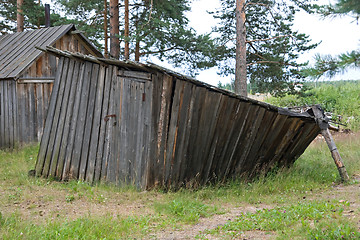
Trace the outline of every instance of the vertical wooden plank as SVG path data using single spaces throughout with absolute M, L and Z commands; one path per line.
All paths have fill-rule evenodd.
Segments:
M 29 106 L 27 110 L 28 120 L 26 127 L 28 131 L 28 143 L 31 142 L 36 142 L 37 140 L 37 128 L 36 119 L 37 111 L 35 101 L 35 89 L 34 85 L 36 85 L 32 83 L 30 84 L 26 84 L 28 87 L 28 106 Z
M 143 144 L 144 148 L 143 157 L 144 161 L 142 163 L 143 167 L 141 168 L 142 170 L 142 179 L 141 186 L 142 184 L 142 189 L 147 189 L 147 188 L 152 186 L 153 185 L 149 186 L 147 181 L 149 178 L 149 165 L 151 164 L 152 158 L 151 160 L 151 156 L 152 134 L 153 130 L 152 129 L 153 124 L 152 126 L 153 98 L 153 82 L 148 80 L 145 84 L 145 102 L 144 106 L 145 110 L 145 114 L 144 119 L 145 119 L 144 134 L 144 140 Z
M 37 140 L 40 142 L 43 131 L 44 125 L 43 127 L 44 121 L 44 108 L 43 103 L 44 105 L 43 99 L 44 101 L 43 93 L 44 85 L 47 85 L 45 84 L 36 84 L 36 96 L 35 101 L 37 112 L 36 120 L 37 130 Z
M 89 62 L 85 62 L 85 72 L 83 77 L 83 81 L 80 99 L 80 104 L 77 122 L 75 138 L 75 142 L 73 146 L 73 149 L 70 170 L 70 177 L 78 179 L 79 175 L 81 160 L 83 142 L 89 140 L 84 138 L 85 126 L 87 121 L 87 113 L 89 98 L 90 90 L 90 86 L 93 64 Z M 87 163 L 82 163 L 85 164 Z
M 188 151 L 188 160 L 189 162 L 187 174 L 185 178 L 188 184 L 192 185 L 196 183 L 197 179 L 195 178 L 198 177 L 200 173 L 198 172 L 199 160 L 197 158 L 200 146 L 199 143 L 201 139 L 201 133 L 203 130 L 200 125 L 205 109 L 202 109 L 203 105 L 205 101 L 206 93 L 207 89 L 198 86 L 194 105 L 195 104 L 192 126 Z
M 256 137 L 258 131 L 265 112 L 265 109 L 261 107 L 255 107 L 254 112 L 256 112 L 254 121 L 253 121 L 251 126 L 247 129 L 249 129 L 241 156 L 238 163 L 236 168 L 235 169 L 235 173 L 243 173 L 242 171 L 243 166 L 250 151 L 251 145 Z
M 5 104 L 4 96 L 4 92 L 5 88 L 4 87 L 4 82 L 6 81 L 0 81 L 0 148 L 5 148 L 5 112 L 4 114 L 5 109 L 4 102 Z
M 115 78 L 114 86 L 115 86 L 113 90 L 114 94 L 113 102 L 112 102 L 114 109 L 114 113 L 116 116 L 116 126 L 114 126 L 112 145 L 111 156 L 112 161 L 111 161 L 109 166 L 114 169 L 114 173 L 109 175 L 112 179 L 114 175 L 114 180 L 116 184 L 122 184 L 124 181 L 123 171 L 128 171 L 124 169 L 121 169 L 121 165 L 124 160 L 122 156 L 124 150 L 122 148 L 124 142 L 121 136 L 121 126 L 122 128 L 125 122 L 126 125 L 126 117 L 122 113 L 123 89 L 124 82 L 124 78 L 120 77 Z
M 243 123 L 241 120 L 245 118 L 246 105 L 237 99 L 232 98 L 228 96 L 223 95 L 220 104 L 220 113 L 218 118 L 217 127 L 216 125 L 217 130 L 214 135 L 211 149 L 209 152 L 209 158 L 211 162 L 209 171 L 207 168 L 203 178 L 212 181 L 220 181 L 219 175 L 226 172 L 231 161 L 231 153 L 233 149 L 236 145 L 237 136 L 241 134 Z
M 145 140 L 144 138 L 145 116 L 146 109 L 145 108 L 145 102 L 146 98 L 145 91 L 145 83 L 138 83 L 137 96 L 137 103 L 138 115 L 136 131 L 137 131 L 136 138 L 135 161 L 134 168 L 135 172 L 134 175 L 136 186 L 140 189 L 142 186 L 143 171 L 144 165 L 143 163 L 145 159 L 144 160 L 144 155 L 145 147 L 143 144 Z
M 57 126 L 53 126 L 52 130 L 57 132 L 56 134 L 52 149 L 51 163 L 50 167 L 49 176 L 56 177 L 60 179 L 62 174 L 56 175 L 59 161 L 63 164 L 64 159 L 59 159 L 60 151 L 62 144 L 66 145 L 66 137 L 63 144 L 62 140 L 64 132 L 65 120 L 66 116 L 70 114 L 67 110 L 70 107 L 68 103 L 71 88 L 75 88 L 72 86 L 73 80 L 74 69 L 75 61 L 70 58 L 68 65 L 66 77 L 62 78 L 61 81 L 64 81 L 63 95 L 62 96 L 57 107 L 60 108 L 58 118 L 59 118 Z
M 74 78 L 73 80 L 76 84 L 76 89 L 74 86 L 75 92 L 73 97 L 74 101 L 72 111 L 73 112 L 72 116 L 69 116 L 70 121 L 68 125 L 69 125 L 69 134 L 66 147 L 65 145 L 62 147 L 66 148 L 64 155 L 65 155 L 64 159 L 64 163 L 62 177 L 63 180 L 67 180 L 76 177 L 71 174 L 70 169 L 73 164 L 72 161 L 73 157 L 72 156 L 75 142 L 75 138 L 77 130 L 77 125 L 79 120 L 78 116 L 80 111 L 80 105 L 84 81 L 87 81 L 87 79 L 84 79 L 86 68 L 86 64 L 83 62 L 79 62 L 79 74 L 78 78 Z M 61 151 L 60 156 L 62 156 L 62 149 Z
M 105 86 L 102 94 L 103 96 L 102 110 L 101 114 L 99 136 L 99 141 L 97 149 L 96 161 L 95 168 L 95 174 L 94 181 L 100 181 L 103 163 L 104 163 L 105 166 L 105 157 L 103 156 L 105 140 L 106 126 L 106 124 L 107 120 L 106 115 L 108 115 L 109 101 L 109 95 L 111 80 L 113 68 L 112 66 L 108 66 L 106 70 L 105 82 Z
M 17 84 L 16 81 L 13 81 L 12 84 L 12 94 L 13 114 L 14 112 L 13 117 L 14 140 L 14 144 L 16 147 L 19 143 L 19 132 L 18 115 L 19 115 L 18 110 L 17 88 Z
M 81 180 L 85 180 L 86 169 L 88 165 L 89 161 L 95 161 L 95 159 L 88 159 L 89 149 L 92 130 L 93 124 L 93 120 L 95 107 L 96 93 L 97 86 L 99 74 L 99 70 L 100 66 L 99 64 L 93 64 L 93 67 L 91 77 L 90 87 L 89 92 L 89 96 L 86 114 L 85 126 L 84 133 L 84 139 L 82 148 L 81 153 L 81 158 L 79 175 L 79 179 Z
M 116 67 L 114 67 L 111 77 L 111 82 L 109 96 L 110 94 L 109 103 L 109 107 L 108 116 L 109 116 L 106 127 L 106 138 L 104 148 L 104 160 L 102 168 L 102 173 L 103 179 L 109 182 L 115 182 L 115 163 L 116 159 L 114 157 L 112 150 L 112 144 L 114 140 L 114 130 L 116 129 L 116 125 L 120 123 L 117 122 L 118 118 L 115 115 L 114 97 L 116 84 L 117 74 Z
M 163 82 L 163 74 L 158 73 L 152 75 L 152 85 L 151 89 L 152 91 L 150 119 L 150 139 L 149 158 L 147 168 L 147 177 L 146 184 L 147 188 L 151 188 L 156 186 L 158 182 L 158 177 L 160 170 L 157 166 L 159 161 L 157 153 L 158 153 L 158 143 L 157 143 L 159 128 L 159 124 L 161 105 Z
M 157 148 L 156 157 L 157 161 L 154 169 L 156 170 L 155 177 L 156 175 L 155 184 L 163 186 L 165 185 L 166 156 L 166 149 L 168 136 L 169 118 L 171 107 L 172 97 L 174 93 L 173 90 L 173 86 L 174 82 L 172 77 L 167 75 L 163 75 L 163 82 L 161 96 L 160 113 L 158 123 L 157 139 L 156 140 Z
M 131 101 L 131 81 L 125 78 L 118 78 L 119 84 L 116 89 L 119 93 L 113 101 L 116 103 L 115 108 L 115 113 L 121 115 L 118 115 L 118 124 L 117 131 L 114 132 L 115 140 L 114 138 L 114 143 L 117 148 L 113 150 L 114 156 L 113 158 L 116 158 L 116 171 L 118 176 L 117 183 L 120 184 L 127 184 L 130 176 L 129 167 L 130 166 L 129 159 L 131 150 L 129 144 L 131 141 L 129 136 L 133 133 L 129 131 L 131 127 L 130 125 L 131 117 L 131 104 L 133 104 Z M 108 166 L 111 166 L 110 162 Z
M 182 102 L 183 93 L 184 89 L 184 82 L 179 80 L 175 80 L 175 87 L 173 96 L 172 100 L 170 117 L 169 122 L 168 135 L 166 148 L 165 167 L 165 186 L 170 187 L 171 183 L 171 175 L 172 171 L 171 170 L 174 164 L 174 158 L 173 158 L 175 149 L 176 147 L 176 140 L 178 132 L 178 127 L 177 127 L 179 115 L 179 109 L 180 105 Z
M 49 105 L 48 110 L 43 136 L 41 141 L 35 169 L 37 177 L 38 175 L 39 177 L 42 173 L 43 167 L 45 162 L 45 158 L 48 146 L 49 145 L 50 133 L 55 112 L 56 103 L 57 95 L 58 97 L 61 76 L 65 59 L 62 56 L 59 61 L 58 70 L 54 83 L 54 87 L 52 92 L 51 99 Z M 22 94 L 18 90 L 18 96 Z
M 99 141 L 99 132 L 102 119 L 101 118 L 103 99 L 103 94 L 105 82 L 105 77 L 106 67 L 104 66 L 100 66 L 99 73 L 97 81 L 98 81 L 96 91 L 96 97 L 94 109 L 94 117 L 91 135 L 89 150 L 89 155 L 88 157 L 89 161 L 87 170 L 86 175 L 86 181 L 91 182 L 93 182 L 94 178 L 94 173 L 96 165 L 97 159 L 97 152 Z
M 55 175 L 59 179 L 63 178 L 64 167 L 66 163 L 66 147 L 72 143 L 69 142 L 70 128 L 72 124 L 72 118 L 74 114 L 75 103 L 76 95 L 75 95 L 78 85 L 80 81 L 78 80 L 82 70 L 81 66 L 84 66 L 78 61 L 74 61 L 73 74 L 69 75 L 67 81 L 65 92 L 68 92 L 69 96 L 63 98 L 69 100 L 63 102 L 63 108 L 66 108 L 65 120 L 61 120 L 64 122 L 62 136 L 59 153 L 58 162 Z
M 130 110 L 131 109 L 130 104 L 131 86 L 130 81 L 122 77 L 117 79 L 119 83 L 117 87 L 118 95 L 114 101 L 118 103 L 116 114 L 119 114 L 118 120 L 119 126 L 118 124 L 117 130 L 114 134 L 117 148 L 116 150 L 117 166 L 117 172 L 118 176 L 117 183 L 122 184 L 127 184 L 127 179 L 129 175 L 128 163 L 128 159 L 129 131 L 128 126 L 129 128 Z
M 191 101 L 193 92 L 193 88 L 192 84 L 185 82 L 184 91 L 181 106 L 179 109 L 178 125 L 177 126 L 178 129 L 177 140 L 176 139 L 177 145 L 174 154 L 174 162 L 173 175 L 172 173 L 173 178 L 172 180 L 175 184 L 174 186 L 177 188 L 181 186 L 183 182 L 183 178 L 186 167 L 186 163 L 187 159 L 186 152 L 188 147 L 188 143 L 190 135 L 191 123 L 192 109 L 193 105 L 191 105 Z
M 60 79 L 59 77 L 60 84 L 59 82 L 59 90 L 58 95 L 55 101 L 57 102 L 54 105 L 54 110 L 50 109 L 48 110 L 50 111 L 54 111 L 53 122 L 52 120 L 52 125 L 50 128 L 50 134 L 48 144 L 48 149 L 45 156 L 45 160 L 42 175 L 46 177 L 49 175 L 51 165 L 54 160 L 53 157 L 55 142 L 58 133 L 57 130 L 58 125 L 60 122 L 60 115 L 62 107 L 61 105 L 63 99 L 66 82 L 67 76 L 68 76 L 69 62 L 69 58 L 65 58 L 62 74 Z

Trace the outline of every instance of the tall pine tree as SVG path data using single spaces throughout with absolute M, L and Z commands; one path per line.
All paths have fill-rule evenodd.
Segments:
M 120 58 L 125 58 L 125 43 L 128 43 L 128 55 L 130 60 L 143 61 L 151 57 L 155 57 L 168 62 L 176 67 L 181 67 L 186 69 L 188 74 L 194 74 L 198 69 L 202 69 L 214 66 L 217 60 L 213 56 L 213 51 L 217 48 L 209 34 L 199 35 L 189 26 L 189 21 L 185 15 L 186 12 L 190 10 L 190 0 L 170 0 L 166 1 L 154 0 L 129 0 L 129 36 L 125 30 L 125 0 L 119 0 L 119 7 L 120 31 L 118 36 L 120 40 L 121 50 Z M 57 0 L 61 8 L 74 23 L 87 34 L 101 42 L 104 33 L 103 22 L 103 1 L 97 0 Z
M 311 49 L 317 46 L 317 44 L 311 44 L 308 36 L 300 33 L 292 29 L 295 13 L 301 9 L 311 12 L 314 6 L 310 5 L 308 0 L 291 0 L 287 1 L 279 0 L 247 0 L 240 11 L 244 11 L 245 15 L 246 41 L 246 56 L 247 80 L 253 85 L 257 85 L 259 91 L 268 91 L 277 94 L 281 94 L 283 89 L 292 88 L 292 82 L 301 80 L 302 76 L 299 71 L 300 64 L 297 61 L 298 56 L 303 52 Z M 222 59 L 219 63 L 219 67 L 221 75 L 235 75 L 236 46 L 235 42 L 236 38 L 236 0 L 221 0 L 221 8 L 212 13 L 220 22 L 213 30 L 220 36 L 219 40 L 226 49 L 220 52 Z

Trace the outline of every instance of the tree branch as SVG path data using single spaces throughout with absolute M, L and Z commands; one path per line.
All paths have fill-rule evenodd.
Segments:
M 249 43 L 261 41 L 266 41 L 279 38 L 288 37 L 290 36 L 291 37 L 293 36 L 289 34 L 287 35 L 277 36 L 269 38 L 263 39 L 259 39 L 249 40 L 245 42 L 248 43 Z
M 254 64 L 268 63 L 272 63 L 291 66 L 297 67 L 296 65 L 288 63 L 275 61 L 270 61 L 266 60 L 264 61 L 259 61 L 251 63 L 248 63 L 247 66 L 256 65 Z

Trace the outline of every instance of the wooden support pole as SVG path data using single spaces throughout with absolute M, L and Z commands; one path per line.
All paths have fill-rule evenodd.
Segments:
M 338 169 L 342 182 L 346 182 L 349 181 L 349 177 L 344 164 L 343 163 L 342 159 L 334 141 L 329 130 L 328 126 L 328 120 L 325 116 L 320 106 L 321 105 L 314 105 L 312 108 L 314 115 L 319 126 L 320 127 L 322 136 L 324 137 L 335 163 Z

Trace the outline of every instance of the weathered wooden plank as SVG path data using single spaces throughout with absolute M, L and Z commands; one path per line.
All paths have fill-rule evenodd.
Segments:
M 155 171 L 156 171 L 155 175 L 157 178 L 154 183 L 159 185 L 164 186 L 165 182 L 165 177 L 166 155 L 166 150 L 168 135 L 169 120 L 169 116 L 171 109 L 171 104 L 173 93 L 173 78 L 167 75 L 163 75 L 163 85 L 161 94 L 162 98 L 161 97 L 160 113 L 158 121 L 157 145 L 157 150 L 156 157 L 157 161 L 155 167 Z
M 235 148 L 235 151 L 232 156 L 236 158 L 233 161 L 233 165 L 231 169 L 230 175 L 235 176 L 233 175 L 238 176 L 239 170 L 241 167 L 245 159 L 246 151 L 245 153 L 246 148 L 248 145 L 249 139 L 252 134 L 253 131 L 256 126 L 254 126 L 254 122 L 258 116 L 258 112 L 260 107 L 255 105 L 250 104 L 246 113 L 244 121 L 242 128 L 241 134 L 238 138 L 237 144 Z
M 77 131 L 78 117 L 79 116 L 81 99 L 83 87 L 84 82 L 88 80 L 84 78 L 86 71 L 86 64 L 80 61 L 79 71 L 79 75 L 77 79 L 73 79 L 77 86 L 72 88 L 76 89 L 73 98 L 75 98 L 72 111 L 73 113 L 70 119 L 69 128 L 69 134 L 67 142 L 67 145 L 62 146 L 67 149 L 65 151 L 64 164 L 62 178 L 63 180 L 67 180 L 72 178 L 76 178 L 72 174 L 70 170 L 72 165 L 73 165 L 72 161 L 73 157 L 72 156 L 74 149 L 75 139 Z M 62 156 L 62 150 L 59 155 Z
M 94 181 L 100 181 L 103 164 L 105 165 L 105 160 L 107 159 L 103 156 L 104 150 L 105 141 L 106 135 L 105 137 L 106 129 L 106 124 L 108 120 L 106 117 L 108 115 L 109 103 L 109 94 L 113 68 L 112 66 L 108 66 L 106 70 L 105 82 L 103 83 L 105 84 L 103 92 L 103 99 L 101 116 L 100 123 L 101 124 L 99 134 L 99 141 L 97 151 L 95 168 L 95 174 Z
M 262 121 L 261 127 L 258 132 L 256 137 L 253 142 L 251 146 L 251 148 L 246 159 L 247 163 L 243 168 L 243 172 L 246 172 L 247 176 L 251 178 L 254 171 L 256 169 L 262 164 L 258 162 L 259 158 L 258 159 L 258 154 L 261 150 L 264 143 L 276 118 L 277 113 L 274 112 L 266 111 Z
M 180 187 L 183 183 L 183 180 L 180 180 L 180 175 L 184 174 L 186 158 L 186 151 L 188 146 L 186 141 L 190 135 L 190 128 L 188 125 L 189 110 L 190 108 L 192 92 L 192 86 L 188 82 L 182 81 L 184 85 L 182 91 L 180 95 L 180 102 L 178 112 L 176 127 L 176 137 L 172 155 L 173 167 L 172 165 L 171 181 L 172 185 L 176 188 Z
M 212 138 L 211 147 L 207 154 L 208 163 L 207 167 L 203 170 L 203 183 L 209 180 L 213 181 L 217 180 L 216 172 L 216 168 L 223 165 L 226 166 L 223 162 L 229 141 L 231 139 L 231 135 L 234 132 L 230 130 L 233 124 L 231 124 L 232 116 L 237 112 L 232 110 L 234 106 L 234 99 L 228 97 L 221 94 L 219 105 L 218 115 L 216 119 L 215 131 Z
M 246 139 L 246 143 L 244 145 L 243 153 L 240 158 L 234 173 L 240 173 L 240 177 L 241 175 L 242 174 L 247 174 L 242 170 L 244 169 L 244 165 L 246 165 L 246 160 L 250 151 L 252 145 L 258 133 L 260 125 L 264 116 L 266 109 L 262 107 L 259 107 L 259 108 L 256 115 L 251 127 L 249 128 L 249 132 Z
M 149 166 L 151 159 L 150 151 L 151 145 L 152 121 L 151 116 L 152 118 L 152 113 L 153 85 L 152 87 L 153 83 L 149 81 L 145 83 L 144 89 L 145 97 L 144 101 L 145 101 L 144 105 L 145 111 L 144 110 L 145 118 L 144 116 L 145 125 L 144 123 L 143 145 L 144 149 L 142 158 L 143 160 L 142 162 L 141 173 L 140 173 L 142 177 L 141 181 L 141 185 L 144 189 L 148 188 L 148 182 Z
M 142 79 L 147 81 L 152 79 L 152 77 L 151 73 L 145 72 L 130 71 L 126 70 L 119 70 L 118 75 L 125 78 L 129 79 L 133 78 L 135 81 L 138 80 Z
M 88 159 L 89 149 L 92 130 L 93 125 L 93 121 L 95 106 L 96 94 L 96 90 L 98 82 L 100 64 L 93 64 L 93 67 L 91 77 L 90 88 L 89 92 L 88 101 L 89 101 L 87 107 L 85 124 L 84 135 L 84 139 L 82 148 L 80 164 L 79 179 L 81 180 L 85 180 L 86 169 L 88 166 L 89 161 L 95 161 L 95 159 Z
M 19 129 L 18 118 L 18 114 L 17 101 L 18 103 L 17 94 L 17 85 L 15 81 L 13 81 L 12 84 L 12 94 L 13 112 L 13 121 L 14 139 L 14 146 L 17 146 L 19 143 Z
M 52 163 L 58 159 L 53 160 L 53 151 L 57 135 L 58 135 L 58 127 L 61 110 L 61 104 L 63 99 L 65 86 L 66 84 L 66 79 L 68 74 L 69 64 L 69 60 L 67 57 L 64 62 L 63 71 L 61 78 L 59 78 L 60 83 L 59 87 L 59 91 L 58 95 L 56 99 L 56 103 L 54 107 L 54 115 L 51 128 L 49 140 L 49 149 L 46 154 L 45 157 L 45 161 L 43 169 L 43 176 L 47 177 L 49 175 L 52 164 L 57 164 L 56 163 Z
M 259 171 L 264 171 L 263 169 L 267 167 L 270 163 L 269 161 L 271 157 L 271 155 L 275 150 L 278 144 L 278 142 L 280 137 L 281 131 L 286 123 L 288 116 L 277 114 L 273 124 L 272 125 L 269 130 L 270 134 L 269 133 L 265 140 L 260 150 L 257 155 L 257 160 L 255 160 L 258 164 L 257 169 L 259 169 Z
M 94 63 L 86 62 L 85 65 L 85 71 L 83 77 L 83 81 L 80 100 L 80 104 L 77 122 L 74 146 L 71 163 L 70 172 L 71 177 L 78 179 L 79 177 L 79 173 L 81 166 L 81 156 L 83 151 L 87 151 L 82 149 L 84 141 L 88 141 L 89 140 L 84 138 L 85 127 L 87 119 L 87 114 L 89 98 L 91 77 Z
M 243 102 L 237 101 L 237 99 L 229 98 L 229 105 L 232 105 L 231 109 L 233 109 L 229 114 L 229 119 L 227 119 L 225 124 L 228 126 L 224 132 L 226 132 L 225 135 L 221 135 L 223 140 L 218 140 L 226 142 L 220 155 L 217 159 L 221 159 L 221 162 L 217 161 L 217 165 L 212 167 L 213 176 L 215 176 L 214 180 L 219 181 L 224 181 L 224 179 L 232 168 L 234 164 L 234 160 L 235 160 L 237 156 L 234 156 L 234 152 L 238 144 L 242 134 L 244 133 L 245 126 L 243 122 L 248 116 L 248 111 L 250 104 Z M 235 100 L 233 104 L 232 102 Z
M 43 127 L 44 122 L 44 118 L 43 94 L 43 84 L 36 84 L 35 91 L 35 101 L 37 112 L 36 111 L 37 117 L 36 115 L 37 134 L 37 141 L 40 142 L 43 131 L 44 125 Z
M 93 182 L 94 178 L 95 164 L 96 166 L 97 158 L 97 152 L 99 137 L 100 123 L 102 119 L 101 118 L 102 106 L 105 77 L 106 66 L 100 66 L 96 91 L 94 110 L 93 124 L 92 127 L 91 132 L 92 130 L 89 148 L 88 162 L 88 166 L 86 172 L 86 181 L 89 182 Z
M 84 136 L 85 132 L 85 128 L 87 120 L 87 115 L 89 100 L 91 86 L 91 79 L 92 71 L 95 65 L 89 62 L 85 62 L 85 71 L 83 77 L 83 81 L 80 99 L 80 104 L 77 122 L 75 137 L 75 141 L 73 147 L 70 171 L 70 175 L 72 178 L 81 179 L 79 173 L 80 175 L 81 163 L 81 157 L 82 153 L 87 151 L 87 149 L 83 149 L 83 143 L 89 141 Z
M 42 174 L 43 167 L 45 162 L 45 158 L 48 146 L 48 144 L 50 137 L 50 133 L 54 116 L 55 112 L 56 101 L 59 90 L 61 75 L 62 71 L 65 60 L 63 57 L 59 59 L 58 71 L 56 75 L 56 80 L 54 83 L 54 87 L 51 96 L 51 100 L 48 108 L 48 112 L 45 124 L 44 132 L 43 137 L 41 141 L 39 152 L 35 169 L 36 171 L 36 175 L 39 176 Z M 17 90 L 18 96 L 22 94 L 18 91 Z M 21 106 L 17 108 L 19 109 Z M 19 84 L 18 87 L 20 86 Z
M 36 122 L 37 112 L 35 98 L 35 84 L 28 84 L 28 103 L 29 108 L 27 109 L 29 117 L 29 121 L 27 124 L 26 128 L 28 128 L 29 129 L 28 134 L 28 142 L 36 142 L 37 140 L 37 120 Z M 31 126 L 30 128 L 28 127 Z
M 68 102 L 70 93 L 70 89 L 73 88 L 72 83 L 74 71 L 75 60 L 70 59 L 68 64 L 67 73 L 60 81 L 64 81 L 64 93 L 61 97 L 58 108 L 61 108 L 58 117 L 59 119 L 57 125 L 52 129 L 56 131 L 56 135 L 54 141 L 53 146 L 51 150 L 52 152 L 51 163 L 50 167 L 49 176 L 61 178 L 61 173 L 60 175 L 56 175 L 57 170 L 58 166 L 58 162 L 60 162 L 60 165 L 64 165 L 62 163 L 64 159 L 59 160 L 60 150 L 62 144 L 66 145 L 66 138 L 63 144 L 63 138 L 65 123 L 65 119 L 69 113 L 67 110 L 69 106 Z
M 5 86 L 4 88 L 5 81 L 0 81 L 0 148 L 5 148 L 5 96 L 4 98 L 5 92 Z
M 56 172 L 55 176 L 60 179 L 63 178 L 63 174 L 64 168 L 66 161 L 66 147 L 70 144 L 69 139 L 70 131 L 72 123 L 72 117 L 74 113 L 76 95 L 75 95 L 78 85 L 80 81 L 78 80 L 80 72 L 81 65 L 79 61 L 74 61 L 73 71 L 68 70 L 74 74 L 69 75 L 67 79 L 66 91 L 68 91 L 68 96 L 64 96 L 64 100 L 62 104 L 64 109 L 66 107 L 66 112 L 64 121 L 62 119 L 63 125 L 62 138 L 60 146 L 58 161 Z
M 199 87 L 198 86 L 195 90 L 194 110 L 192 111 L 194 112 L 193 117 L 191 129 L 190 140 L 187 151 L 187 153 L 189 164 L 187 167 L 188 170 L 184 180 L 190 185 L 195 184 L 196 178 L 197 175 L 198 177 L 199 172 L 197 172 L 198 159 L 196 159 L 197 151 L 199 151 L 198 146 L 199 148 L 199 140 L 200 136 L 199 136 L 201 128 L 200 129 L 200 124 L 202 112 L 201 108 L 205 100 L 206 93 L 206 89 Z
M 146 184 L 147 188 L 151 188 L 156 185 L 157 177 L 156 172 L 159 172 L 159 169 L 156 168 L 158 160 L 159 160 L 157 156 L 158 148 L 157 139 L 159 127 L 159 122 L 161 102 L 161 98 L 163 79 L 163 74 L 158 73 L 152 75 L 152 96 L 150 101 L 151 106 L 150 127 L 150 135 L 149 156 L 149 160 L 147 166 L 147 177 Z
M 170 117 L 169 122 L 168 136 L 166 149 L 165 168 L 165 184 L 168 188 L 172 184 L 171 179 L 172 181 L 172 170 L 174 166 L 176 144 L 178 132 L 178 127 L 179 117 L 181 105 L 183 100 L 184 88 L 185 85 L 183 81 L 176 80 L 175 85 L 174 95 L 172 101 Z
M 4 147 L 6 148 L 10 148 L 10 134 L 9 116 L 9 104 L 8 91 L 9 93 L 8 85 L 8 81 L 5 81 L 3 85 L 4 93 L 4 99 L 3 97 L 4 105 L 4 123 L 5 127 L 4 128 L 4 137 L 5 135 L 4 142 Z
M 202 117 L 202 121 L 201 125 L 203 130 L 201 134 L 203 136 L 200 147 L 201 146 L 198 158 L 198 160 L 203 163 L 199 165 L 198 171 L 200 174 L 199 183 L 201 184 L 207 182 L 207 177 L 205 171 L 211 168 L 212 162 L 208 157 L 208 153 L 211 148 L 211 142 L 214 137 L 214 132 L 215 134 L 217 120 L 219 116 L 220 108 L 220 103 L 222 99 L 221 94 L 215 92 L 209 91 L 205 100 L 205 105 L 202 107 L 206 109 L 204 117 Z
M 3 82 L 5 81 L 0 81 L 0 149 L 4 147 L 3 144 L 4 140 L 3 142 L 4 135 L 3 118 L 4 116 L 3 112 L 4 108 L 3 103 L 4 103 L 3 96 L 3 89 L 4 91 Z
M 110 96 L 109 101 L 109 105 L 108 116 L 109 116 L 106 127 L 106 140 L 104 148 L 104 161 L 102 169 L 102 173 L 103 179 L 107 181 L 107 182 L 111 182 L 115 174 L 110 172 L 115 170 L 116 169 L 111 169 L 112 164 L 111 161 L 115 161 L 115 159 L 113 159 L 111 154 L 113 138 L 114 138 L 114 130 L 116 127 L 118 119 L 116 115 L 115 116 L 114 101 L 114 94 L 117 75 L 116 76 L 117 71 L 115 67 L 114 66 L 113 71 L 113 72 L 111 76 L 111 82 L 109 96 Z
M 112 147 L 113 151 L 113 155 L 112 157 L 115 161 L 115 175 L 116 183 L 120 185 L 124 183 L 127 169 L 122 169 L 124 164 L 125 159 L 123 157 L 124 151 L 128 150 L 123 148 L 123 143 L 128 139 L 123 139 L 121 134 L 124 126 L 127 120 L 127 116 L 123 114 L 123 108 L 128 106 L 123 106 L 124 94 L 128 94 L 128 90 L 124 93 L 124 85 L 125 79 L 122 77 L 116 77 L 115 87 L 116 91 L 114 97 L 114 112 L 116 115 L 117 123 L 114 129 L 114 135 L 115 137 L 112 143 L 114 147 Z
M 139 112 L 138 111 L 137 128 L 136 140 L 135 157 L 135 161 L 134 168 L 135 172 L 134 179 L 137 187 L 140 189 L 142 188 L 143 168 L 145 167 L 144 163 L 145 159 L 144 160 L 145 155 L 144 154 L 145 148 L 144 144 L 145 138 L 145 112 L 146 114 L 145 103 L 146 98 L 145 91 L 145 83 L 137 83 L 138 87 L 137 92 L 137 108 Z

